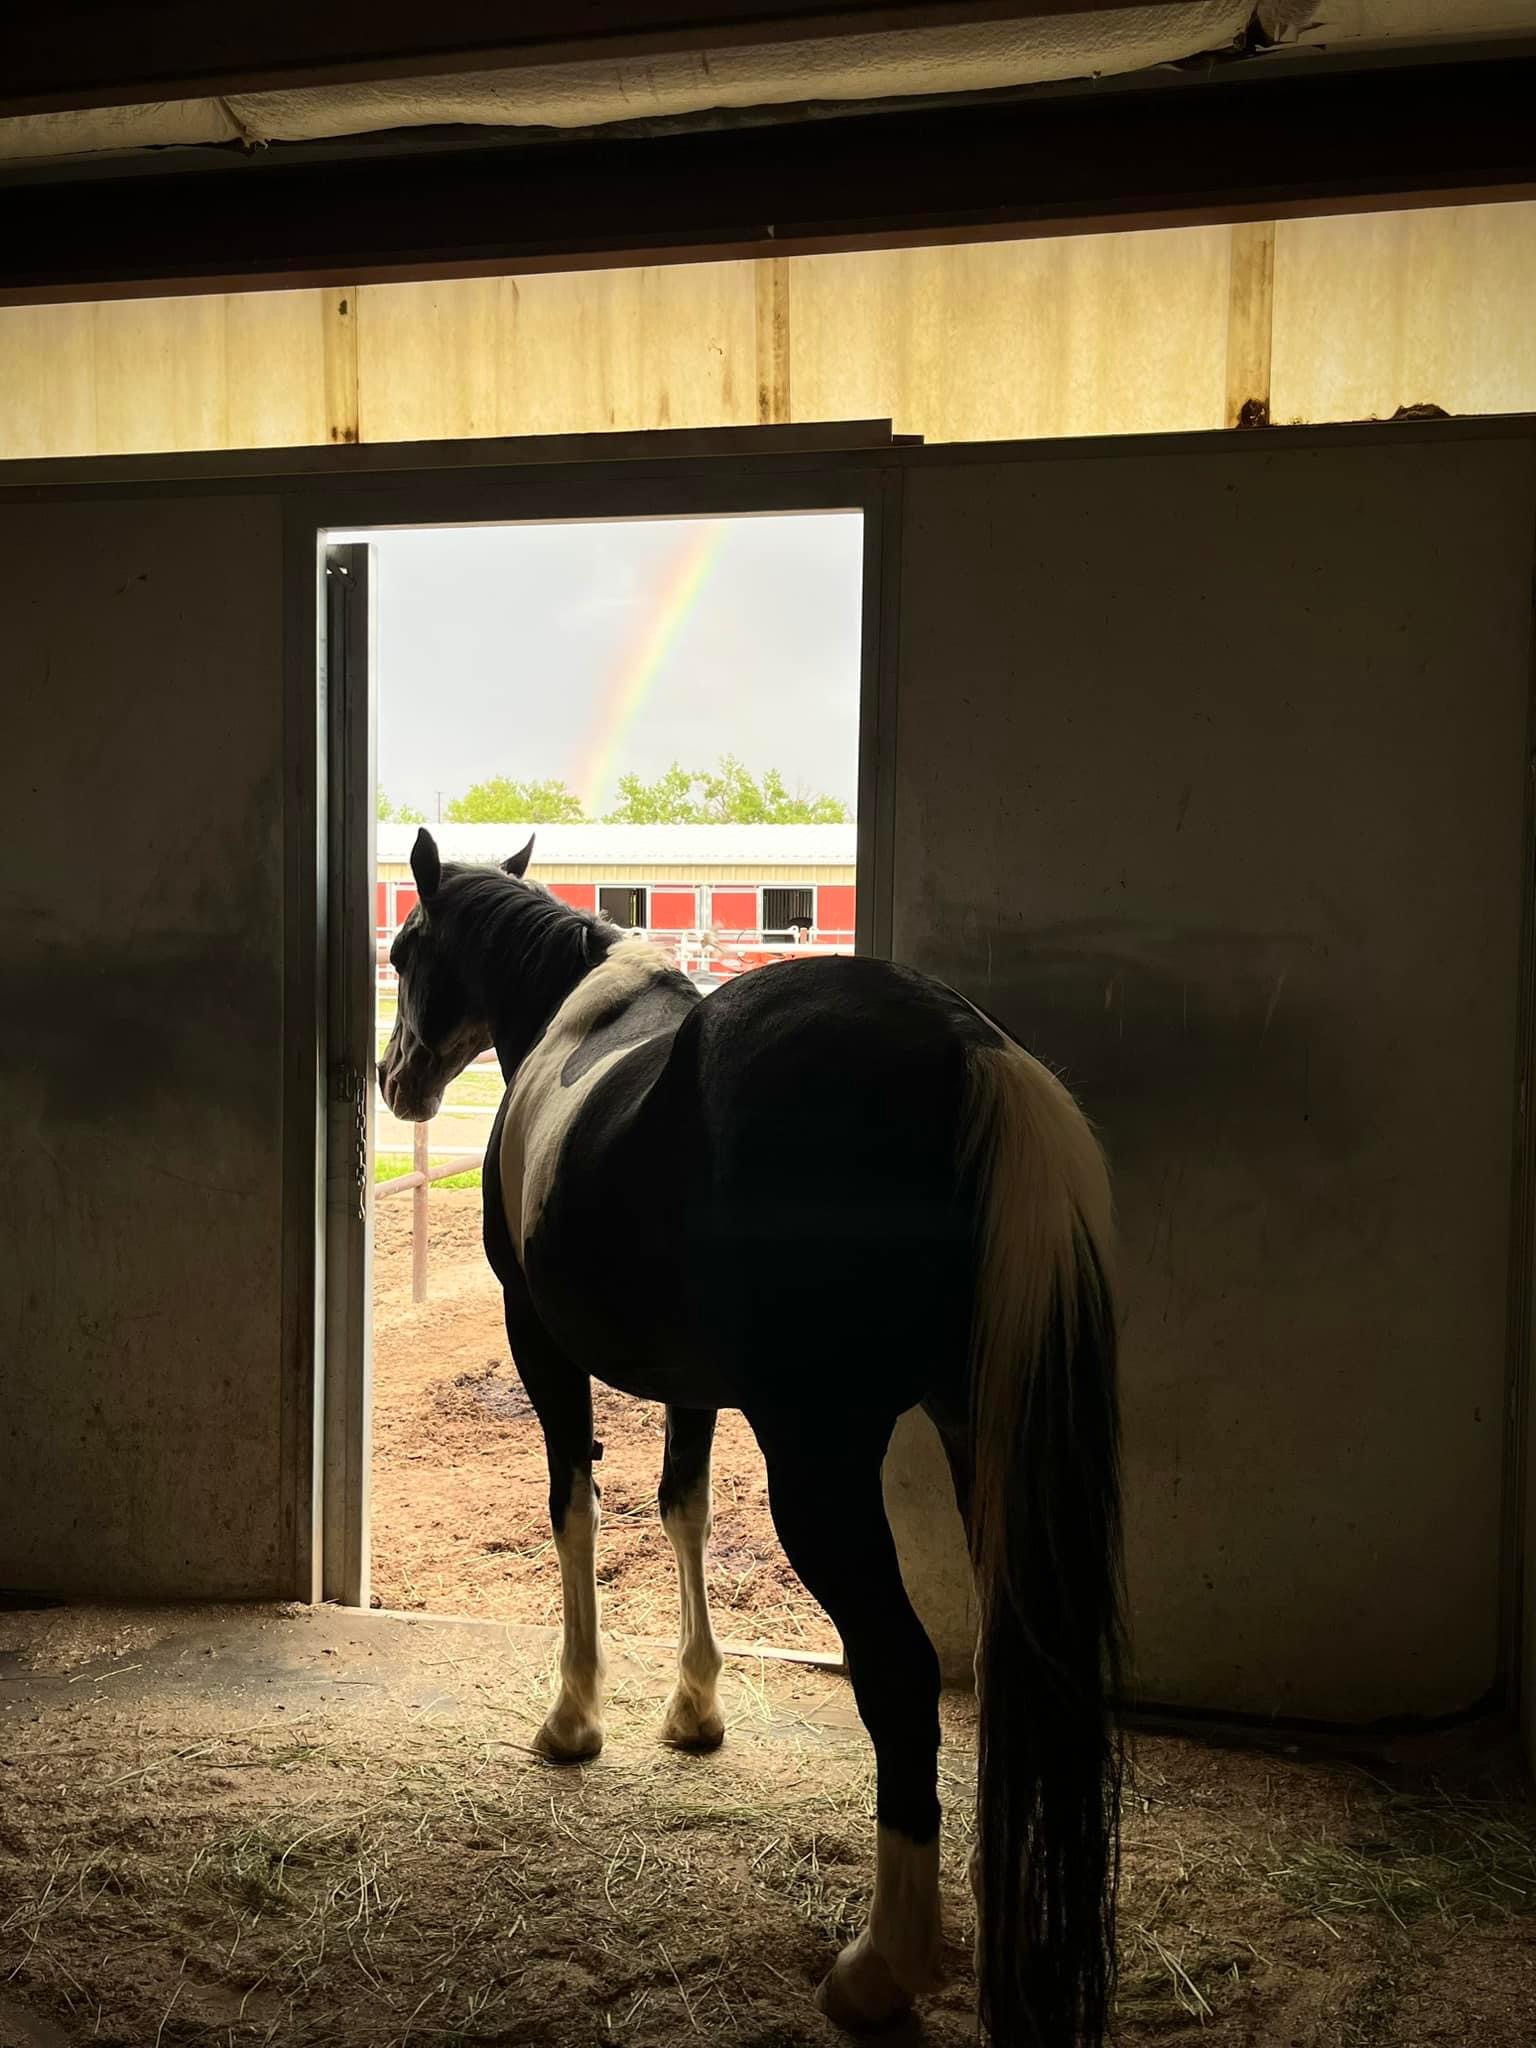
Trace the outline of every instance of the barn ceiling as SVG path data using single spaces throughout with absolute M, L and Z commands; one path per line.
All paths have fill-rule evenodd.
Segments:
M 311 0 L 168 0 L 149 8 L 106 0 L 17 0 L 0 10 L 0 304 L 366 283 L 738 258 L 1536 197 L 1536 0 L 669 0 L 665 15 L 637 0 L 372 0 L 366 9 L 316 9 Z
M 98 102 L 0 118 L 0 161 L 24 163 L 183 147 L 265 148 L 424 129 L 569 130 L 760 109 L 911 100 L 1128 75 L 1208 60 L 1260 68 L 1317 54 L 1391 54 L 1536 31 L 1535 0 L 1122 0 L 1036 0 L 1035 6 L 881 8 L 881 17 L 927 16 L 919 26 L 865 30 L 857 9 L 843 8 L 834 33 L 797 36 L 781 17 L 760 41 L 738 23 L 724 40 L 717 21 L 671 34 L 668 47 L 541 62 L 538 46 L 519 51 L 516 63 L 482 60 L 442 73 L 442 55 L 415 76 L 399 53 L 377 60 L 378 76 L 105 104 L 99 78 L 80 97 Z

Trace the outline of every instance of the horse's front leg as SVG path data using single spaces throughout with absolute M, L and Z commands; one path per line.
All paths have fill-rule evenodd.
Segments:
M 718 1704 L 717 1686 L 722 1660 L 711 1622 L 705 1578 L 705 1557 L 711 1526 L 710 1456 L 716 1421 L 716 1411 L 667 1407 L 664 1462 L 659 1490 L 660 1513 L 677 1561 L 681 1614 L 678 1679 L 663 1725 L 663 1739 L 681 1749 L 712 1750 L 723 1741 L 724 1727 Z
M 513 1358 L 544 1431 L 550 1478 L 549 1512 L 561 1575 L 563 1624 L 559 1695 L 535 1738 L 535 1747 L 554 1762 L 575 1762 L 595 1757 L 602 1748 L 602 1692 L 605 1663 L 599 1625 L 595 1554 L 600 1517 L 599 1490 L 593 1472 L 594 1445 L 590 1378 L 567 1361 L 525 1304 L 508 1291 L 506 1318 Z

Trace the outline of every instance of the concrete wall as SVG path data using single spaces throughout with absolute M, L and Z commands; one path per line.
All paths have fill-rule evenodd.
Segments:
M 1521 1668 L 1518 1679 L 1525 1754 L 1533 1775 L 1536 1776 L 1536 1403 L 1529 1383 L 1525 1389 L 1524 1439 L 1521 1476 L 1524 1489 L 1524 1514 L 1516 1517 L 1516 1527 L 1523 1538 L 1522 1613 L 1523 1634 Z
M 1203 452 L 916 457 L 909 475 L 901 586 L 895 953 L 970 993 L 1067 1074 L 1107 1136 L 1123 1228 L 1129 1564 L 1141 1695 L 1200 1706 L 1345 1718 L 1460 1709 L 1496 1676 L 1511 1182 L 1536 480 L 1530 441 L 1393 442 L 1387 427 L 1369 444 L 1286 449 L 1220 442 Z M 947 1564 L 907 1545 L 953 1668 L 966 1651 L 953 1544 Z M 924 1491 L 912 1450 L 892 1457 L 891 1492 Z
M 292 1487 L 283 1469 L 281 1191 L 283 665 L 279 515 L 275 500 L 228 498 L 0 505 L 5 860 L 0 875 L 5 997 L 0 1004 L 0 1120 L 6 1164 L 0 1212 L 0 1585 L 167 1595 L 251 1595 L 293 1590 Z

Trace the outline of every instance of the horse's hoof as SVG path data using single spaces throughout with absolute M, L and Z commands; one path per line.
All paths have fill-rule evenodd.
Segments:
M 551 1713 L 534 1736 L 533 1747 L 545 1759 L 554 1763 L 569 1764 L 590 1761 L 600 1753 L 603 1745 L 603 1731 L 600 1723 L 590 1719 Z
M 913 1996 L 902 1986 L 886 1964 L 863 1937 L 843 1950 L 816 1993 L 816 2005 L 831 2021 L 848 2032 L 870 2032 L 896 2025 L 911 2011 Z
M 680 1750 L 705 1753 L 718 1749 L 724 1741 L 725 1728 L 723 1718 L 714 1703 L 703 1709 L 691 1696 L 679 1691 L 673 1695 L 662 1728 L 662 1739 L 665 1744 Z

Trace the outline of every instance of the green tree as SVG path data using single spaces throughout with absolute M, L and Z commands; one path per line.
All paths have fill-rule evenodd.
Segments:
M 382 788 L 378 788 L 376 800 L 377 818 L 379 822 L 395 822 L 405 824 L 420 824 L 425 822 L 425 814 L 409 805 L 392 803 Z
M 561 780 L 522 781 L 498 775 L 475 784 L 448 804 L 443 815 L 450 822 L 536 824 L 585 822 L 581 799 Z
M 777 769 L 769 768 L 759 777 L 754 777 L 737 757 L 723 756 L 714 772 L 697 777 L 703 788 L 703 806 L 707 820 L 719 822 L 789 824 L 831 824 L 848 822 L 847 808 L 841 801 L 825 794 L 790 791 Z
M 755 777 L 736 756 L 725 755 L 713 771 L 686 771 L 676 762 L 651 784 L 632 774 L 619 778 L 619 803 L 604 820 L 611 823 L 754 823 L 797 824 L 849 822 L 847 806 L 831 795 L 790 790 L 776 768 Z
M 697 779 L 675 763 L 652 783 L 646 783 L 636 774 L 626 774 L 619 778 L 619 804 L 604 818 L 607 823 L 648 824 L 703 823 L 701 807 L 693 792 Z

